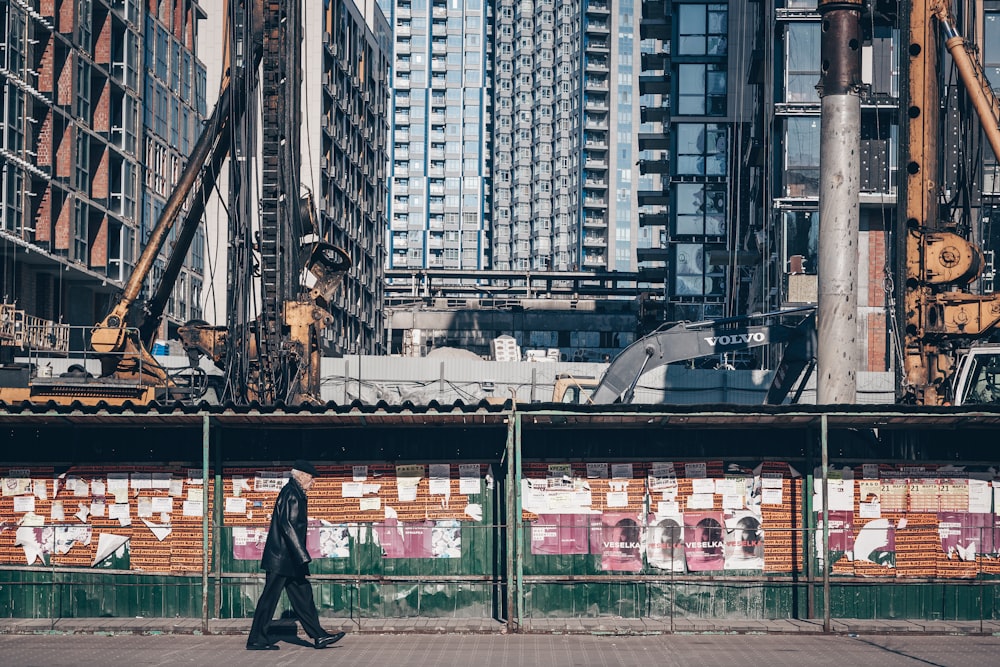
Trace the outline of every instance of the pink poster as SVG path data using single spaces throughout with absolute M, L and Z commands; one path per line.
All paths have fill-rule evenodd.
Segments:
M 383 523 L 374 525 L 374 529 L 382 549 L 384 558 L 434 558 L 432 542 L 433 521 L 405 523 L 389 518 Z
M 638 572 L 642 570 L 642 535 L 641 526 L 635 515 L 623 512 L 606 512 L 602 515 L 600 524 L 594 523 L 591 532 L 591 553 L 601 554 L 601 566 L 604 571 L 615 571 Z
M 829 518 L 829 528 L 828 532 L 829 548 L 830 552 L 854 552 L 854 516 L 853 511 L 837 510 L 829 510 L 828 514 Z M 822 530 L 822 512 L 818 516 L 817 526 Z M 822 532 L 820 529 L 817 544 L 822 544 Z
M 937 516 L 942 549 L 950 560 L 975 561 L 977 553 L 992 553 L 993 547 L 992 514 L 959 512 L 939 512 Z
M 539 516 L 537 520 L 532 523 L 531 530 L 531 553 L 537 555 L 576 555 L 589 553 L 588 529 L 590 517 L 585 514 L 544 514 Z
M 233 557 L 237 560 L 261 560 L 268 531 L 266 528 L 259 528 L 236 526 L 233 530 Z
M 689 571 L 718 571 L 723 569 L 725 561 L 724 551 L 725 545 L 723 516 L 722 512 L 712 511 L 684 513 L 684 543 L 686 560 Z

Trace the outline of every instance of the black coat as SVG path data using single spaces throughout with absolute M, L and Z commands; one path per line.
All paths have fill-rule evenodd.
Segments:
M 295 479 L 291 478 L 279 493 L 274 506 L 269 529 L 262 557 L 261 569 L 285 576 L 305 576 L 309 574 L 308 564 L 311 560 L 306 548 L 306 536 L 308 519 L 307 510 L 307 499 L 304 491 Z

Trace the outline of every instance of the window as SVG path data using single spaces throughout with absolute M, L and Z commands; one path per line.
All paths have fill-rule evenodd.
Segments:
M 817 271 L 818 252 L 819 216 L 818 211 L 787 211 L 782 214 L 783 236 L 783 251 L 784 271 L 787 273 L 816 275 Z
M 725 64 L 679 64 L 677 68 L 678 96 L 676 114 L 681 115 L 726 115 L 726 76 Z
M 678 22 L 678 55 L 727 55 L 727 6 L 720 4 L 680 4 L 677 10 Z
M 725 232 L 726 200 L 726 184 L 679 183 L 674 186 L 674 197 L 676 216 L 674 223 L 674 230 L 677 235 L 723 236 Z
M 727 166 L 728 140 L 726 127 L 718 124 L 678 123 L 676 127 L 677 144 L 676 173 L 680 175 L 727 175 Z
M 819 97 L 815 87 L 819 80 L 820 72 L 820 25 L 816 23 L 790 23 L 786 35 L 785 102 L 819 102 Z
M 708 263 L 711 251 L 725 249 L 722 245 L 711 246 L 706 244 L 682 243 L 672 247 L 673 260 L 672 265 L 673 269 L 672 296 L 723 296 L 725 287 L 725 267 L 721 265 L 712 265 Z
M 784 153 L 785 197 L 818 197 L 819 185 L 819 155 L 820 133 L 818 117 L 787 118 L 786 125 Z

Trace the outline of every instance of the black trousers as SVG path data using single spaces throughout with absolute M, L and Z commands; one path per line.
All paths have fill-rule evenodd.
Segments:
M 317 610 L 315 606 L 311 584 L 305 576 L 287 576 L 268 571 L 266 575 L 265 585 L 256 607 L 248 640 L 248 644 L 266 643 L 270 641 L 267 632 L 282 591 L 286 591 L 293 610 L 307 635 L 313 639 L 325 636 L 327 633 L 320 624 Z

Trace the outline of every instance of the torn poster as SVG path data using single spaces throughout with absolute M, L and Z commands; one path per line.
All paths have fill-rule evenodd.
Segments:
M 675 572 L 685 572 L 685 561 L 683 531 L 683 518 L 678 514 L 667 515 L 662 513 L 656 515 L 650 514 L 647 519 L 648 525 L 647 529 L 646 554 L 648 564 L 655 568 Z
M 461 558 L 461 523 L 456 520 L 439 520 L 435 521 L 431 533 L 431 544 L 432 556 L 436 558 Z
M 88 525 L 80 526 L 76 525 L 66 526 L 55 526 L 55 554 L 67 554 L 76 544 L 85 545 L 90 545 L 92 537 L 92 527 Z
M 98 543 L 92 566 L 97 566 L 113 556 L 119 559 L 124 558 L 127 554 L 127 545 L 130 539 L 128 536 L 116 535 L 108 533 L 100 533 Z
M 157 540 L 161 542 L 172 533 L 172 527 L 167 524 L 158 524 L 143 518 L 143 523 L 147 526 L 157 539 Z
M 47 564 L 47 556 L 53 548 L 54 532 L 52 528 L 20 526 L 16 532 L 14 545 L 22 547 L 27 565 L 33 565 L 37 559 L 42 565 Z
M 17 496 L 31 493 L 32 480 L 27 474 L 23 476 L 13 476 L 2 478 L 2 496 Z
M 675 470 L 673 462 L 652 462 L 647 482 L 650 492 L 656 492 L 675 489 L 677 488 L 677 483 Z
M 764 570 L 764 534 L 761 515 L 747 510 L 728 512 L 724 515 L 725 533 L 725 554 L 724 565 L 726 570 Z
M 327 525 L 321 526 L 317 529 L 320 557 L 329 558 L 345 558 L 350 556 L 350 540 L 349 527 L 345 523 L 340 525 Z

